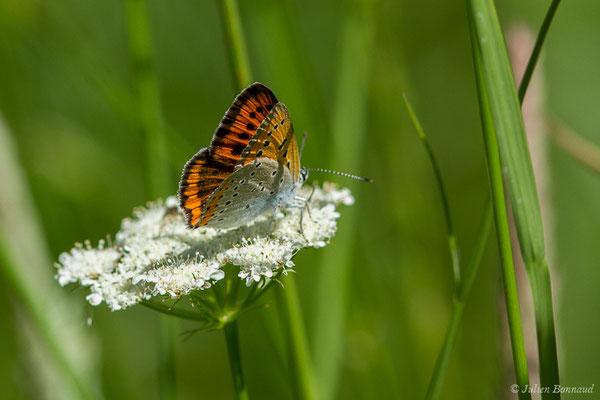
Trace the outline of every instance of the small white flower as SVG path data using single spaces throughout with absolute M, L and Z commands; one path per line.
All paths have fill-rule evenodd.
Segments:
M 348 189 L 338 189 L 336 185 L 325 183 L 322 188 L 316 187 L 308 205 L 310 212 L 304 210 L 303 221 L 303 235 L 300 231 L 301 208 L 284 208 L 276 212 L 272 222 L 272 215 L 262 215 L 249 225 L 229 230 L 219 230 L 201 227 L 194 230 L 187 229 L 175 197 L 170 197 L 164 202 L 149 203 L 147 207 L 134 210 L 134 217 L 123 220 L 114 242 L 108 246 L 102 240 L 95 249 L 87 242 L 75 246 L 70 252 L 61 253 L 57 264 L 58 272 L 56 277 L 60 285 L 75 283 L 90 287 L 91 292 L 86 298 L 91 305 L 98 305 L 104 301 L 113 310 L 120 310 L 158 295 L 166 295 L 173 298 L 188 294 L 194 290 L 210 288 L 214 283 L 225 278 L 224 265 L 231 264 L 240 268 L 238 275 L 248 286 L 265 278 L 272 278 L 276 270 L 285 273 L 294 266 L 292 258 L 299 249 L 310 246 L 317 248 L 325 246 L 337 230 L 336 220 L 340 216 L 335 207 L 340 204 L 351 205 L 354 200 Z M 307 199 L 310 195 L 313 187 L 303 187 L 298 195 Z

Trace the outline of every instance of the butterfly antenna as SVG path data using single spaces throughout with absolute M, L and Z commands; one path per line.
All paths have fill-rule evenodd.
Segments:
M 305 168 L 305 170 L 309 171 L 313 171 L 324 172 L 338 175 L 355 179 L 367 182 L 373 182 L 373 180 L 369 178 L 357 176 L 352 174 L 342 172 L 319 168 Z
M 299 153 L 299 159 L 301 159 L 304 147 L 306 142 L 307 137 L 307 133 L 308 132 L 304 131 Z

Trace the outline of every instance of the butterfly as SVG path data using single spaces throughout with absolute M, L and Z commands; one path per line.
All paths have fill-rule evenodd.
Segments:
M 308 176 L 308 170 L 300 168 L 300 154 L 289 112 L 285 105 L 279 102 L 271 90 L 257 81 L 244 89 L 236 98 L 216 129 L 209 147 L 203 148 L 185 164 L 178 191 L 179 202 L 189 228 L 196 228 L 202 226 L 225 229 L 245 225 L 263 213 L 276 210 L 280 206 L 290 203 Z

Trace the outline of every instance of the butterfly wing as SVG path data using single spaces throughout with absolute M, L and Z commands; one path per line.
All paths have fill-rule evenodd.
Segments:
M 201 220 L 202 213 L 210 196 L 216 191 L 233 172 L 244 150 L 260 126 L 277 102 L 276 97 L 267 87 L 259 83 L 254 83 L 242 91 L 236 98 L 226 113 L 213 136 L 210 146 L 202 149 L 186 163 L 183 171 L 178 194 L 181 207 L 185 214 L 190 228 L 206 224 L 207 220 Z
M 253 161 L 258 158 L 265 157 L 274 160 L 288 168 L 294 181 L 298 182 L 300 171 L 300 162 L 297 142 L 288 109 L 283 103 L 279 103 L 274 106 L 272 110 L 262 123 L 254 136 L 249 142 L 237 163 L 238 166 L 243 166 Z
M 273 207 L 286 200 L 295 190 L 296 186 L 299 182 L 300 166 L 298 148 L 289 113 L 284 104 L 278 102 L 261 124 L 243 152 L 236 166 L 234 173 L 226 180 L 211 194 L 201 215 L 200 224 L 221 228 L 225 228 L 244 224 L 268 209 Z

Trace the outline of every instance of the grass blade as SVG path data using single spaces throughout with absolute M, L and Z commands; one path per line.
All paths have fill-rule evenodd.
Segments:
M 26 313 L 53 358 L 57 381 L 50 382 L 53 391 L 47 394 L 68 398 L 94 399 L 100 397 L 94 390 L 93 378 L 89 374 L 94 370 L 93 343 L 84 331 L 78 329 L 83 319 L 83 313 L 67 300 L 50 273 L 51 258 L 48 253 L 40 222 L 36 217 L 36 211 L 29 191 L 25 173 L 15 155 L 19 153 L 0 114 L 0 180 L 4 186 L 0 194 L 0 270 L 0 275 Z M 61 392 L 61 388 L 66 388 L 69 393 Z M 36 370 L 36 375 L 42 377 L 42 373 Z
M 357 166 L 361 157 L 361 149 L 366 138 L 366 116 L 368 89 L 368 81 L 372 60 L 366 54 L 371 54 L 374 41 L 373 1 L 363 0 L 352 6 L 343 29 L 336 98 L 331 125 L 333 141 L 331 163 L 340 171 L 358 171 Z M 358 222 L 355 210 L 349 208 L 344 214 L 343 227 L 338 231 L 331 249 L 327 249 L 324 256 L 318 281 L 316 311 L 313 335 L 315 362 L 315 374 L 318 378 L 321 397 L 325 399 L 335 398 L 341 373 L 341 364 L 345 341 L 344 333 L 348 295 L 348 284 L 352 259 L 353 242 L 355 238 L 352 227 Z M 351 188 L 355 187 L 355 182 L 348 182 Z
M 247 49 L 237 3 L 237 0 L 221 0 L 221 15 L 224 23 L 222 24 L 224 29 L 231 67 L 235 84 L 236 90 L 240 91 L 251 83 L 251 70 L 248 56 Z
M 153 49 L 148 8 L 145 0 L 127 0 L 126 5 L 127 26 L 129 31 L 129 42 L 137 93 L 136 99 L 138 124 L 145 138 L 146 168 L 146 181 L 149 198 L 155 199 L 173 193 L 173 187 L 169 178 L 167 148 L 165 134 L 165 127 L 160 98 L 158 82 L 153 63 Z M 158 370 L 160 399 L 176 399 L 176 350 L 178 321 L 160 314 L 158 321 L 159 341 L 157 348 L 158 354 Z
M 483 130 L 487 156 L 488 170 L 490 177 L 494 215 L 502 268 L 504 290 L 511 342 L 516 381 L 519 388 L 525 388 L 529 383 L 529 378 L 520 317 L 518 298 L 510 238 L 508 218 L 504 193 L 504 186 L 495 126 L 490 102 L 488 96 L 488 90 L 484 76 L 482 56 L 474 19 L 475 13 L 470 2 L 468 8 L 468 14 L 471 36 L 478 93 Z M 519 391 L 519 400 L 531 399 L 530 393 Z
M 488 96 L 490 109 L 498 146 L 507 184 L 522 256 L 531 287 L 536 317 L 536 326 L 540 364 L 540 386 L 552 388 L 559 384 L 558 363 L 555 334 L 550 275 L 545 255 L 544 235 L 538 196 L 517 93 L 505 43 L 493 2 L 489 0 L 469 0 L 474 32 L 474 49 L 478 47 L 481 57 L 481 78 Z M 542 394 L 544 399 L 560 398 L 560 394 L 551 392 Z M 549 15 L 545 21 L 546 30 L 550 23 L 554 8 L 551 8 Z
M 414 126 L 426 150 L 433 168 L 440 193 L 447 228 L 448 242 L 453 267 L 455 290 L 457 293 L 460 289 L 461 283 L 460 256 L 457 241 L 452 222 L 447 195 L 444 186 L 439 166 L 430 143 L 427 138 L 419 121 L 411 106 L 405 93 L 403 97 L 405 105 L 408 111 Z

